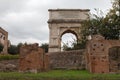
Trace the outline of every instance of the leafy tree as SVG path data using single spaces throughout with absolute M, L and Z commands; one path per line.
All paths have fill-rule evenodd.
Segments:
M 20 48 L 23 44 L 24 43 L 20 43 L 17 45 L 18 53 L 20 53 Z
M 40 46 L 40 47 L 44 49 L 46 54 L 48 51 L 49 44 L 47 43 L 45 43 Z
M 112 10 L 111 8 L 110 10 L 105 17 L 96 15 L 95 14 L 91 15 L 93 16 L 91 19 L 84 22 L 83 21 L 82 27 L 83 25 L 83 28 L 81 32 L 81 33 L 84 38 L 89 35 L 99 34 L 103 35 L 106 39 L 117 39 L 118 41 L 120 34 L 120 19 L 119 12 L 120 14 L 120 9 L 119 4 L 120 6 L 120 1 L 118 0 L 114 0 L 112 4 L 113 4 Z M 100 13 L 101 15 L 101 10 Z
M 0 54 L 3 50 L 4 46 L 0 43 Z
M 120 3 L 120 0 L 113 0 L 112 5 L 112 7 L 104 18 L 103 14 L 104 16 L 104 13 L 100 10 L 95 9 L 97 13 L 98 14 L 92 14 L 90 15 L 90 19 L 82 22 L 82 26 L 83 26 L 81 29 L 81 33 L 80 35 L 82 36 L 81 41 L 80 39 L 77 43 L 76 40 L 73 44 L 73 46 L 74 47 L 70 48 L 66 45 L 64 47 L 66 48 L 63 50 L 73 50 L 80 49 L 84 49 L 87 41 L 87 36 L 92 35 L 99 34 L 105 37 L 105 39 L 116 39 L 116 40 L 120 39 L 120 5 L 119 7 Z
M 8 49 L 8 53 L 13 55 L 18 54 L 18 47 L 15 45 L 10 45 L 10 47 Z
M 64 42 L 62 49 L 63 47 L 63 51 L 69 51 L 73 49 L 67 45 L 69 44 L 67 43 L 65 44 Z
M 112 0 L 113 2 L 112 3 L 112 7 L 108 13 L 105 18 L 105 20 L 109 29 L 109 35 L 107 36 L 113 37 L 110 39 L 119 39 L 120 37 L 120 0 Z
M 85 49 L 85 47 L 86 41 L 82 40 L 76 41 L 75 39 L 73 43 L 72 42 L 72 47 L 69 47 L 68 44 L 64 44 L 63 47 L 63 51 L 78 50 L 81 49 Z

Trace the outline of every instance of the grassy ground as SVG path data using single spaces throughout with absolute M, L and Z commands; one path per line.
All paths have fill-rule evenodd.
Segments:
M 52 71 L 37 73 L 38 74 L 29 73 L 25 73 L 11 72 L 7 73 L 3 72 L 0 72 L 0 80 L 120 80 L 120 74 L 90 74 L 89 72 L 85 71 L 71 70 L 52 70 Z

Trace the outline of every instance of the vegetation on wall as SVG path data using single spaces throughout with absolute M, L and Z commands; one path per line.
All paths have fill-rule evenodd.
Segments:
M 21 53 L 20 52 L 20 48 L 23 44 L 24 43 L 20 43 L 17 45 L 10 45 L 10 47 L 8 49 L 8 53 L 14 55 Z
M 0 55 L 0 61 L 5 60 L 10 60 L 19 59 L 19 55 Z
M 49 52 L 48 51 L 49 44 L 48 43 L 44 43 L 40 46 L 43 50 L 44 48 L 45 53 Z
M 120 6 L 120 1 L 118 0 L 112 0 L 112 7 L 106 15 L 107 16 L 103 16 L 104 14 L 101 10 L 95 9 L 97 13 L 98 14 L 92 14 L 90 15 L 90 19 L 83 22 L 82 25 L 83 27 L 81 28 L 81 32 L 80 34 L 82 38 L 81 40 L 76 41 L 73 43 L 73 47 L 71 48 L 66 45 L 64 45 L 64 49 L 65 51 L 72 50 L 80 49 L 84 49 L 87 41 L 88 36 L 93 36 L 91 35 L 99 34 L 105 37 L 105 39 L 119 40 L 120 38 L 120 8 L 119 4 Z
M 120 9 L 119 4 L 120 6 L 120 1 L 118 0 L 114 0 L 112 3 L 113 6 L 112 7 L 104 18 L 103 13 L 102 11 L 98 11 L 97 9 L 97 13 L 99 14 L 95 15 L 97 14 L 92 14 L 93 17 L 88 20 L 84 22 L 83 22 L 82 26 L 85 26 L 83 27 L 82 27 L 82 31 L 81 33 L 84 38 L 86 38 L 86 36 L 97 34 L 100 34 L 106 38 L 104 39 L 114 39 L 118 40 L 120 37 L 120 14 L 119 16 L 120 12 Z

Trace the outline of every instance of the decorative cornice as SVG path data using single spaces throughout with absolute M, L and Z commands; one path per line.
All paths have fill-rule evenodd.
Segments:
M 48 23 L 80 23 L 86 20 L 76 19 L 50 19 L 49 18 Z
M 6 31 L 1 27 L 0 28 L 0 32 L 4 34 L 4 35 L 8 35 L 8 32 Z
M 50 9 L 47 11 L 84 11 L 82 12 L 86 11 L 90 11 L 90 9 Z

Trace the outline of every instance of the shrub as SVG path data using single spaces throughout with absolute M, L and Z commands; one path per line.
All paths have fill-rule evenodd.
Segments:
M 18 59 L 19 57 L 19 55 L 0 55 L 0 61 L 3 60 L 7 60 Z

